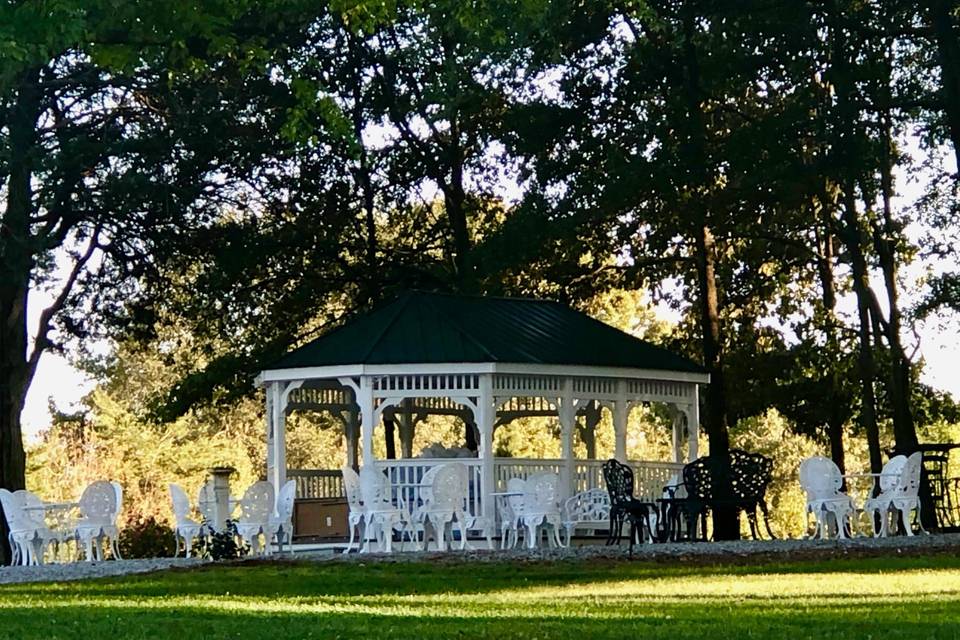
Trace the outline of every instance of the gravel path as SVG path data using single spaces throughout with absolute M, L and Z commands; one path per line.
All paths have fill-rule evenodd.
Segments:
M 414 552 L 387 554 L 333 554 L 307 553 L 283 557 L 288 561 L 310 560 L 321 562 L 407 562 L 428 561 L 443 562 L 554 561 L 588 559 L 598 559 L 644 561 L 689 561 L 705 563 L 754 561 L 763 560 L 823 559 L 839 557 L 861 557 L 947 553 L 960 554 L 960 534 L 939 534 L 913 537 L 861 538 L 842 540 L 776 540 L 649 544 L 635 545 L 632 557 L 625 541 L 619 546 L 606 546 L 602 544 L 590 544 L 563 549 L 509 550 L 488 550 L 484 548 L 443 553 L 433 552 Z
M 862 538 L 842 541 L 832 540 L 790 540 L 649 544 L 635 546 L 633 556 L 629 555 L 626 542 L 619 546 L 592 544 L 563 549 L 512 550 L 508 551 L 480 549 L 442 553 L 434 552 L 409 552 L 389 554 L 340 554 L 328 550 L 274 555 L 270 558 L 235 562 L 251 564 L 301 562 L 380 563 L 424 562 L 450 563 L 475 562 L 538 562 L 592 560 L 668 562 L 690 562 L 704 564 L 738 564 L 756 562 L 802 560 L 824 560 L 841 557 L 874 557 L 879 556 L 960 553 L 960 534 L 942 534 L 916 537 Z M 110 561 L 89 563 L 54 564 L 37 567 L 0 567 L 0 584 L 66 581 L 152 572 L 173 568 L 197 567 L 211 562 L 194 558 L 159 559 Z
M 65 581 L 153 572 L 176 567 L 195 567 L 208 562 L 195 558 L 159 558 L 155 559 L 144 559 L 92 562 L 78 562 L 63 564 L 48 564 L 41 566 L 30 566 L 0 567 L 0 584 Z

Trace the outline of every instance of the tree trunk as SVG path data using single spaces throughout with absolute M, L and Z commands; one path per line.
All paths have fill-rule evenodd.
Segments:
M 822 233 L 817 233 L 818 252 L 817 257 L 818 272 L 821 284 L 821 299 L 824 309 L 824 332 L 826 341 L 827 353 L 831 358 L 840 353 L 838 334 L 839 323 L 836 316 L 836 285 L 833 271 L 834 251 L 834 237 L 830 230 L 833 214 L 832 199 L 824 193 L 821 204 L 823 213 L 819 222 Z M 839 375 L 834 362 L 830 365 L 830 385 L 828 401 L 831 407 L 827 420 L 826 429 L 830 447 L 831 458 L 840 470 L 841 474 L 845 473 L 845 460 L 843 427 L 845 422 L 843 412 L 840 408 Z
M 893 126 L 889 107 L 885 107 L 881 114 L 881 130 L 884 150 L 881 163 L 882 223 L 874 227 L 874 241 L 885 283 L 889 315 L 885 328 L 885 333 L 891 357 L 890 376 L 890 399 L 892 407 L 895 444 L 897 451 L 908 455 L 915 451 L 919 444 L 911 409 L 911 363 L 902 345 L 901 328 L 902 324 L 899 303 L 897 263 L 897 231 L 892 211 L 893 181 Z M 886 64 L 886 81 L 882 89 L 885 95 L 881 103 L 889 105 L 889 84 L 892 80 L 892 69 Z M 881 310 L 877 307 L 876 314 L 882 314 Z
M 949 135 L 953 145 L 960 176 L 960 32 L 960 28 L 950 11 L 955 8 L 955 0 L 930 0 L 928 5 L 929 17 L 935 36 L 942 82 L 940 93 L 940 100 L 947 122 Z
M 10 143 L 6 209 L 0 219 L 0 487 L 13 491 L 25 488 L 25 455 L 22 436 L 21 415 L 32 373 L 27 358 L 27 299 L 30 275 L 33 265 L 29 222 L 32 209 L 32 151 L 35 141 L 35 127 L 40 106 L 39 70 L 34 70 L 21 77 L 17 99 L 8 119 Z M 7 563 L 10 557 L 5 518 L 0 517 L 0 563 Z
M 716 258 L 714 238 L 709 225 L 709 210 L 704 200 L 708 191 L 714 187 L 708 167 L 707 145 L 708 137 L 706 117 L 704 113 L 699 60 L 696 42 L 697 21 L 690 3 L 683 3 L 683 76 L 687 105 L 693 124 L 690 141 L 692 172 L 695 178 L 690 186 L 695 196 L 690 211 L 692 219 L 700 221 L 692 228 L 695 238 L 700 326 L 705 368 L 711 376 L 706 393 L 705 427 L 707 432 L 711 456 L 729 465 L 729 433 L 722 359 L 722 346 L 715 264 Z M 739 517 L 736 509 L 720 508 L 713 511 L 714 538 L 718 540 L 739 539 Z M 720 483 L 717 494 L 722 499 L 731 497 L 733 488 L 729 483 Z
M 584 413 L 584 420 L 582 426 L 578 424 L 578 429 L 580 433 L 580 437 L 585 446 L 587 459 L 596 459 L 596 430 L 601 418 L 601 408 L 596 401 L 591 401 L 586 405 Z
M 472 419 L 468 418 L 464 418 L 464 433 L 465 447 L 471 451 L 476 452 L 478 451 L 478 443 L 476 426 Z
M 396 459 L 396 453 L 395 434 L 396 430 L 395 423 L 395 418 L 393 415 L 383 418 L 384 430 L 385 438 L 386 458 L 390 460 Z
M 868 443 L 871 470 L 878 474 L 882 468 L 882 456 L 880 447 L 874 386 L 876 370 L 872 341 L 870 302 L 871 295 L 868 269 L 861 245 L 861 237 L 856 202 L 852 194 L 852 186 L 848 185 L 844 189 L 844 199 L 843 216 L 845 224 L 844 232 L 841 236 L 850 254 L 853 279 L 853 286 L 857 301 L 858 317 L 859 359 L 859 374 L 861 386 L 861 407 L 860 418 Z
M 730 449 L 722 356 L 718 298 L 715 273 L 715 253 L 714 238 L 708 227 L 702 226 L 696 238 L 697 258 L 696 262 L 699 287 L 698 297 L 704 360 L 704 365 L 710 375 L 710 383 L 706 389 L 706 408 L 704 420 L 710 447 L 710 456 L 728 461 Z M 713 514 L 714 538 L 718 540 L 739 539 L 738 512 L 734 509 L 716 509 Z M 731 486 L 720 486 L 721 499 L 724 493 L 733 491 Z

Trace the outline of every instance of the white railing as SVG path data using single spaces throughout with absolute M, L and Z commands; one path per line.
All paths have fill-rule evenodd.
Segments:
M 560 474 L 564 461 L 556 459 L 531 459 L 509 458 L 496 458 L 494 465 L 495 486 L 497 491 L 506 491 L 508 479 L 516 477 L 525 479 L 531 475 L 544 472 Z
M 480 494 L 480 461 L 475 458 L 441 458 L 423 459 L 377 460 L 376 465 L 387 473 L 393 488 L 393 498 L 402 498 L 408 505 L 419 503 L 422 477 L 431 467 L 450 462 L 459 462 L 467 465 L 470 475 L 467 509 L 471 515 L 478 516 L 482 513 L 482 498 Z M 655 461 L 629 461 L 635 475 L 635 495 L 638 499 L 651 501 L 661 497 L 664 486 L 681 473 L 684 464 Z M 324 498 L 345 496 L 340 470 L 288 470 L 287 477 L 297 481 L 297 498 Z M 508 479 L 515 477 L 526 478 L 536 473 L 549 472 L 561 475 L 564 464 L 562 459 L 549 459 L 496 458 L 494 464 L 494 483 L 497 491 L 505 491 Z M 595 488 L 605 489 L 602 471 L 603 460 L 575 460 L 576 491 L 580 492 Z
M 377 460 L 375 465 L 386 473 L 390 481 L 394 500 L 400 500 L 409 507 L 421 503 L 422 478 L 430 468 L 448 463 L 462 463 L 468 467 L 468 494 L 465 507 L 468 514 L 475 517 L 482 515 L 480 461 L 475 458 L 416 458 L 412 459 L 388 460 Z
M 337 498 L 345 496 L 342 473 L 338 470 L 295 469 L 287 471 L 287 478 L 296 481 L 296 498 Z
M 628 461 L 634 472 L 635 486 L 635 496 L 641 500 L 652 501 L 662 496 L 663 488 L 675 476 L 679 476 L 684 465 L 679 463 L 652 461 Z M 525 478 L 535 473 L 550 472 L 560 475 L 565 462 L 560 459 L 526 459 L 496 458 L 495 463 L 495 474 L 497 491 L 505 490 L 507 481 L 513 477 Z M 602 471 L 603 460 L 575 460 L 574 471 L 576 480 L 575 491 L 581 492 L 596 488 L 605 489 Z

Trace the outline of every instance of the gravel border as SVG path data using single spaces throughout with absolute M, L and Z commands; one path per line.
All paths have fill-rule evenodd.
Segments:
M 55 564 L 48 564 L 40 566 L 16 566 L 0 567 L 0 584 L 71 581 L 106 577 L 148 573 L 175 568 L 183 568 L 198 567 L 211 561 L 194 558 L 156 558 L 148 559 L 114 560 L 90 562 L 79 562 Z
M 506 550 L 479 548 L 451 552 L 354 553 L 346 555 L 331 550 L 275 554 L 267 558 L 257 558 L 214 564 L 247 565 L 320 563 L 402 563 L 425 562 L 449 564 L 510 562 L 520 564 L 524 563 L 593 560 L 621 562 L 642 562 L 710 564 L 741 564 L 795 561 L 819 561 L 840 558 L 934 555 L 960 553 L 960 534 L 938 534 L 925 536 L 878 538 L 858 538 L 846 540 L 780 540 L 650 544 L 636 545 L 631 556 L 625 542 L 618 546 L 587 544 L 564 549 Z M 213 564 L 210 560 L 194 558 L 159 558 L 155 559 L 50 564 L 36 567 L 0 567 L 0 584 L 70 581 L 148 573 L 173 569 L 188 569 Z

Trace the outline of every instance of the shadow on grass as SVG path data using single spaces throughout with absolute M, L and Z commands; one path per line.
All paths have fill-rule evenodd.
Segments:
M 595 583 L 730 576 L 734 578 L 775 574 L 795 575 L 846 572 L 867 575 L 889 572 L 960 569 L 960 556 L 937 555 L 926 557 L 898 557 L 855 559 L 832 559 L 820 562 L 770 563 L 701 566 L 694 561 L 676 564 L 606 560 L 590 560 L 547 562 L 466 562 L 462 563 L 386 562 L 260 562 L 235 565 L 214 565 L 121 577 L 105 578 L 81 582 L 45 583 L 0 586 L 0 600 L 46 596 L 58 593 L 87 596 L 159 597 L 172 594 L 203 596 L 295 597 L 314 596 L 370 596 L 390 594 L 479 594 L 521 589 Z
M 262 602 L 260 611 L 234 607 L 228 602 L 197 602 L 195 606 L 168 607 L 134 604 L 120 606 L 60 603 L 52 608 L 7 604 L 0 609 L 0 637 L 27 640 L 69 638 L 173 638 L 177 640 L 232 638 L 416 638 L 420 640 L 457 637 L 480 638 L 669 638 L 673 640 L 723 638 L 819 639 L 899 638 L 952 639 L 958 637 L 955 621 L 956 599 L 935 600 L 898 606 L 842 603 L 816 606 L 770 606 L 758 601 L 703 602 L 699 600 L 690 603 L 632 602 L 626 599 L 613 609 L 587 601 L 566 611 L 561 605 L 545 605 L 542 610 L 507 605 L 497 610 L 475 611 L 466 606 L 460 615 L 409 606 L 401 608 L 389 601 L 379 602 L 363 612 L 328 607 L 321 610 L 275 610 L 270 601 Z M 453 596 L 447 608 L 458 604 Z

